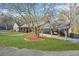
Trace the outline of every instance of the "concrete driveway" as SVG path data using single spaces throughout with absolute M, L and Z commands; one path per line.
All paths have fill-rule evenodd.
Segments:
M 20 49 L 12 47 L 8 47 L 0 46 L 0 56 L 79 56 L 79 51 L 41 51 L 37 50 L 25 49 L 26 48 Z
M 65 37 L 60 36 L 56 35 L 52 35 L 52 36 L 49 34 L 40 34 L 40 36 L 50 37 L 55 38 L 59 38 L 61 40 L 66 40 Z M 74 43 L 79 43 L 79 38 L 73 38 L 67 37 L 67 41 L 68 40 Z

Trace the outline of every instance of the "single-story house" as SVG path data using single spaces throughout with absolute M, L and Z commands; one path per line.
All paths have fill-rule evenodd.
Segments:
M 27 24 L 26 24 L 19 26 L 16 22 L 13 27 L 13 30 L 19 32 L 30 32 L 31 30 L 28 26 Z
M 31 32 L 31 28 L 26 24 L 25 24 L 21 26 L 19 26 L 19 32 Z
M 52 33 L 55 34 L 64 35 L 64 30 L 66 30 L 67 34 L 70 28 L 70 22 L 66 22 L 62 23 L 64 22 L 57 22 L 59 21 L 51 23 L 51 25 L 49 23 L 42 26 L 41 27 L 42 31 L 43 29 L 43 33 L 47 33 L 50 34 L 50 27 L 51 27 Z

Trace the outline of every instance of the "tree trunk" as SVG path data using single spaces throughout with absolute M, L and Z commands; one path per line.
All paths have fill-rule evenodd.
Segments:
M 52 32 L 52 29 L 50 30 L 51 34 L 51 38 L 53 34 Z
M 35 31 L 34 29 L 35 35 L 39 37 L 39 28 L 35 26 Z
M 65 40 L 67 40 L 67 32 L 68 31 L 64 30 L 65 36 Z
M 53 34 L 52 31 L 52 27 L 50 22 L 49 26 L 50 24 L 50 30 L 51 38 Z
M 39 30 L 41 31 L 41 37 L 43 37 L 43 30 Z
M 7 31 L 8 28 L 7 25 L 5 25 Z

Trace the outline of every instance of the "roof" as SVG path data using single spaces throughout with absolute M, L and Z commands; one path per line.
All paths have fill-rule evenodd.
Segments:
M 70 27 L 70 22 L 68 21 L 66 22 L 62 23 L 64 22 L 55 22 L 51 23 L 51 26 L 50 24 L 46 24 L 43 26 L 41 26 L 41 29 L 45 29 L 50 28 L 50 25 L 52 29 L 69 29 Z
M 27 27 L 29 26 L 25 24 L 20 27 Z

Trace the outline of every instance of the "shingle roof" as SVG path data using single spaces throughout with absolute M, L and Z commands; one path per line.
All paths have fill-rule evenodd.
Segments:
M 25 24 L 20 27 L 29 27 L 27 26 L 29 25 Z
M 70 22 L 63 22 L 65 23 L 61 22 L 55 22 L 51 23 L 51 25 L 50 24 L 46 24 L 43 26 L 41 26 L 41 29 L 50 28 L 50 26 L 51 26 L 52 29 L 66 29 L 70 28 Z

